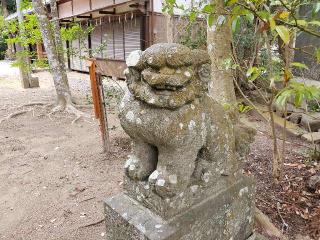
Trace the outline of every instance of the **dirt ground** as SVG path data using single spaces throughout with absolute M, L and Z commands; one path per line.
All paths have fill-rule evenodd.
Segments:
M 47 117 L 51 107 L 44 106 L 21 107 L 21 105 L 32 102 L 54 103 L 55 96 L 50 75 L 46 72 L 36 73 L 40 80 L 40 88 L 22 90 L 19 86 L 17 70 L 10 68 L 8 62 L 0 62 L 0 119 L 16 111 L 31 110 L 26 113 L 4 121 L 0 125 L 0 239 L 65 240 L 91 240 L 104 239 L 105 229 L 103 222 L 103 199 L 121 191 L 123 165 L 130 149 L 130 141 L 120 126 L 115 112 L 108 112 L 111 142 L 111 152 L 106 155 L 102 151 L 98 125 L 95 119 L 82 119 L 71 125 L 74 116 L 58 113 Z M 267 133 L 267 126 L 254 115 L 247 118 L 258 130 L 248 161 L 245 165 L 245 173 L 257 177 L 257 206 L 271 218 L 274 223 L 292 239 L 298 234 L 311 236 L 314 240 L 320 239 L 320 200 L 319 193 L 310 192 L 306 186 L 306 180 L 319 169 L 315 163 L 306 161 L 308 145 L 299 139 L 289 138 L 286 151 L 288 152 L 285 168 L 285 180 L 276 186 L 271 181 L 271 140 Z M 68 74 L 72 93 L 78 103 L 86 104 L 89 92 L 89 80 L 86 74 L 72 72 Z M 87 114 L 92 114 L 91 108 L 82 108 Z
M 0 239 L 42 239 L 82 239 L 89 240 L 104 239 L 105 227 L 102 223 L 87 227 L 86 225 L 98 222 L 103 218 L 103 210 L 102 203 L 103 199 L 120 191 L 122 178 L 122 167 L 126 158 L 130 144 L 128 137 L 121 130 L 115 114 L 109 114 L 110 127 L 116 130 L 111 130 L 111 152 L 107 155 L 102 152 L 98 124 L 93 118 L 81 120 L 72 125 L 73 116 L 60 113 L 53 115 L 49 118 L 46 114 L 50 112 L 50 107 L 37 106 L 33 107 L 18 107 L 29 102 L 54 103 L 54 92 L 49 74 L 45 72 L 36 74 L 40 79 L 40 89 L 33 89 L 21 90 L 17 78 L 17 73 L 14 69 L 8 70 L 8 64 L 1 62 L 0 67 L 0 119 L 16 111 L 32 109 L 30 112 L 2 122 L 0 128 Z M 70 85 L 74 96 L 82 103 L 86 103 L 86 96 L 89 83 L 87 74 L 69 73 Z M 80 109 L 88 113 L 92 115 L 91 109 Z

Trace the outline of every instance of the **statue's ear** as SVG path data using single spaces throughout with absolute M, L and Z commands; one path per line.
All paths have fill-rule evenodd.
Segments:
M 140 80 L 141 74 L 141 72 L 133 67 L 128 67 L 128 68 L 124 70 L 124 76 L 125 74 L 127 84 L 129 85 Z
M 134 68 L 140 70 L 141 70 L 145 67 L 144 66 L 142 59 L 142 53 L 144 53 L 140 50 L 135 50 L 130 53 L 126 60 L 126 64 L 128 68 Z
M 211 81 L 211 64 L 207 63 L 200 65 L 198 69 L 198 74 L 202 82 L 207 83 Z

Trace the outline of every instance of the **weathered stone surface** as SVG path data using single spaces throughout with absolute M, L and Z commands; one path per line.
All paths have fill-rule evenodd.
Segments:
M 38 77 L 31 77 L 30 80 L 30 86 L 31 88 L 35 88 L 39 87 L 39 81 Z
M 193 205 L 179 214 L 167 219 L 165 219 L 151 211 L 139 202 L 134 200 L 125 194 L 121 194 L 117 196 L 110 198 L 105 201 L 105 206 L 107 233 L 107 240 L 136 240 L 140 239 L 149 240 L 209 240 L 209 239 L 226 240 L 232 239 L 243 240 L 249 238 L 252 233 L 253 225 L 253 220 L 252 216 L 254 209 L 254 185 L 252 179 L 245 177 L 241 177 L 235 182 L 229 184 L 223 188 L 213 191 L 208 191 L 212 193 L 197 204 Z
M 311 143 L 313 142 L 318 143 L 320 142 L 320 132 L 314 132 L 310 133 L 307 133 L 302 135 L 302 139 L 306 140 Z
M 172 197 L 163 198 L 157 194 L 154 190 L 154 186 L 147 181 L 134 181 L 127 177 L 125 177 L 124 186 L 127 195 L 136 200 L 140 202 L 149 209 L 155 213 L 166 219 L 170 218 L 176 215 L 181 213 L 187 209 L 200 202 L 208 198 L 216 193 L 233 185 L 238 179 L 242 177 L 242 174 L 239 173 L 234 175 L 220 177 L 215 179 L 215 184 L 207 184 L 205 181 L 201 181 L 194 179 L 191 180 L 187 188 L 180 192 L 180 194 Z
M 252 233 L 252 223 L 254 186 L 251 180 L 241 174 L 241 159 L 245 158 L 248 152 L 248 143 L 252 138 L 253 132 L 233 124 L 223 107 L 207 94 L 211 71 L 209 57 L 205 51 L 193 50 L 178 44 L 157 44 L 144 51 L 134 52 L 128 57 L 126 74 L 128 89 L 120 105 L 119 116 L 122 127 L 132 140 L 132 153 L 126 162 L 124 183 L 125 195 L 106 200 L 107 239 L 165 239 L 172 240 L 231 239 L 246 240 Z
M 320 173 L 317 174 L 312 176 L 308 179 L 307 184 L 308 188 L 312 191 L 316 191 L 316 190 L 320 189 Z
M 301 125 L 305 130 L 310 131 L 309 128 L 309 124 L 310 126 L 311 132 L 317 132 L 320 128 L 320 113 L 310 113 L 308 114 L 303 114 L 301 120 Z
M 288 103 L 287 106 L 287 116 L 291 115 L 289 114 L 298 113 L 302 113 L 303 111 L 304 110 L 296 107 L 292 104 Z M 285 113 L 285 108 L 284 106 L 280 106 L 276 104 L 273 106 L 275 106 L 276 114 L 281 117 L 284 117 Z
M 267 240 L 269 239 L 260 234 L 256 233 L 252 234 L 247 240 Z
M 126 71 L 127 84 L 129 89 L 120 105 L 119 117 L 123 128 L 133 140 L 133 152 L 126 164 L 126 172 L 130 179 L 137 181 L 149 179 L 149 183 L 155 187 L 155 191 L 163 197 L 173 196 L 184 190 L 192 178 L 210 184 L 215 182 L 216 178 L 222 175 L 230 175 L 239 170 L 239 156 L 243 156 L 242 152 L 248 152 L 243 143 L 248 139 L 242 136 L 247 131 L 237 128 L 236 134 L 241 135 L 237 141 L 230 136 L 234 136 L 234 129 L 231 122 L 222 106 L 215 101 L 207 94 L 210 77 L 210 60 L 206 52 L 198 50 L 193 50 L 178 44 L 156 44 L 142 52 L 132 53 L 129 59 L 129 67 Z M 235 150 L 239 150 L 238 155 Z
M 288 118 L 290 122 L 297 124 L 299 124 L 301 122 L 302 114 L 303 113 L 292 113 Z

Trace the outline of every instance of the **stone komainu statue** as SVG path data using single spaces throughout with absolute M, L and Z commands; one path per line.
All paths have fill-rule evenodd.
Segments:
M 201 50 L 191 50 L 187 47 L 177 44 L 155 44 L 143 52 L 137 51 L 131 53 L 127 60 L 128 68 L 125 73 L 129 90 L 124 97 L 120 105 L 120 119 L 122 127 L 132 139 L 133 143 L 132 153 L 125 165 L 126 173 L 130 179 L 140 181 L 147 181 L 157 194 L 163 197 L 171 197 L 183 191 L 191 181 L 200 181 L 204 184 L 211 184 L 223 175 L 230 175 L 238 171 L 239 166 L 233 127 L 222 106 L 208 95 L 208 83 L 210 79 L 210 60 L 208 54 Z

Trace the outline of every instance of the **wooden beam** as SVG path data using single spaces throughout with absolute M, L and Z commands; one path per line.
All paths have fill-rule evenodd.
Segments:
M 71 2 L 73 0 L 61 0 L 57 2 L 57 6 L 58 5 L 68 2 Z
M 89 19 L 93 18 L 90 16 L 84 16 L 78 15 L 80 16 L 76 16 L 76 18 Z
M 112 10 L 114 11 L 109 11 L 101 10 L 100 9 L 99 14 L 115 14 L 115 9 Z

